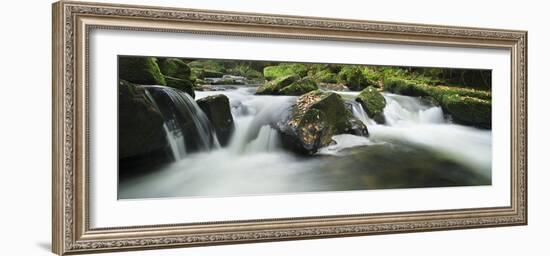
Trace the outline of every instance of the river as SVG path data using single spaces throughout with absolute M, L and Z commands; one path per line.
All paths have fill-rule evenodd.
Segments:
M 367 125 L 370 134 L 369 138 L 350 135 L 339 135 L 332 137 L 335 143 L 320 150 L 316 155 L 309 157 L 298 156 L 282 149 L 277 132 L 267 125 L 290 107 L 297 98 L 292 96 L 254 96 L 255 87 L 239 86 L 218 86 L 224 91 L 196 91 L 196 99 L 223 93 L 229 98 L 236 129 L 227 147 L 216 146 L 206 151 L 187 154 L 181 144 L 185 138 L 168 132 L 174 153 L 178 160 L 148 174 L 124 180 L 119 185 L 119 199 L 202 196 L 225 196 L 378 189 L 482 185 L 491 185 L 491 131 L 455 124 L 446 119 L 441 108 L 414 97 L 383 93 L 387 103 L 384 112 L 386 124 L 378 124 L 367 116 L 360 104 L 352 100 L 359 92 L 337 92 L 351 105 L 354 115 Z

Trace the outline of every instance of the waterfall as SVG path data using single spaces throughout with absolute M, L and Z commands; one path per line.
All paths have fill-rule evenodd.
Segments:
M 157 107 L 160 111 L 165 121 L 164 126 L 165 134 L 175 160 L 179 160 L 183 158 L 187 152 L 209 150 L 220 147 L 217 138 L 208 118 L 193 99 L 186 93 L 169 87 L 163 86 L 152 85 L 142 87 L 146 89 L 146 95 Z

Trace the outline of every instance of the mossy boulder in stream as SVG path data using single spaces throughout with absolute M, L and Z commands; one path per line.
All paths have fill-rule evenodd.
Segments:
M 171 160 L 169 156 L 169 145 L 166 139 L 163 126 L 164 121 L 161 113 L 154 103 L 146 96 L 145 89 L 123 80 L 120 80 L 118 86 L 118 121 L 119 129 L 118 146 L 119 162 L 121 166 L 121 175 L 125 175 L 128 173 L 123 173 L 127 166 L 131 168 L 137 166 L 158 164 L 168 162 Z
M 303 78 L 283 88 L 279 91 L 279 94 L 283 95 L 287 95 L 296 96 L 302 95 L 311 91 L 317 90 L 318 88 L 317 84 L 312 80 L 308 78 Z
M 228 145 L 229 141 L 235 129 L 234 122 L 231 112 L 229 101 L 228 97 L 222 94 L 202 98 L 197 100 L 197 103 L 202 110 L 208 118 L 215 131 L 220 144 L 220 145 L 224 146 Z
M 305 78 L 301 78 L 296 75 L 286 75 L 278 78 L 272 81 L 267 82 L 263 85 L 257 88 L 256 94 L 263 95 L 287 95 L 298 96 L 318 89 L 317 83 L 307 77 Z
M 193 98 L 195 98 L 194 87 L 193 82 L 187 79 L 184 79 L 166 76 L 165 78 L 167 86 L 178 89 L 188 94 Z
M 274 80 L 278 78 L 287 76 L 292 75 L 296 75 L 300 77 L 308 76 L 307 75 L 308 71 L 308 67 L 306 65 L 297 63 L 293 64 L 287 63 L 289 64 L 285 63 L 284 64 L 280 64 L 275 66 L 268 66 L 263 69 L 263 74 L 266 79 L 270 80 Z
M 256 94 L 263 95 L 277 95 L 281 89 L 299 80 L 301 78 L 297 75 L 288 75 L 286 76 L 282 76 L 275 80 L 267 82 L 263 85 L 257 88 Z
M 370 85 L 375 85 L 373 81 L 371 81 L 364 75 L 361 67 L 357 66 L 349 65 L 351 66 L 346 66 L 341 69 L 337 76 L 338 82 L 345 84 L 349 89 L 355 91 L 359 91 L 365 88 Z
M 478 127 L 490 129 L 491 127 L 491 101 L 466 96 L 452 95 L 442 96 L 440 102 L 445 112 L 450 114 L 455 122 Z
M 368 136 L 368 132 L 367 128 L 363 123 L 356 119 L 346 107 L 344 101 L 339 94 L 328 92 L 323 92 L 316 90 L 299 97 L 296 104 L 292 106 L 287 117 L 273 125 L 276 130 L 278 130 L 281 135 L 283 146 L 295 152 L 302 154 L 312 154 L 317 153 L 318 149 L 329 145 L 332 140 L 332 136 L 339 134 L 352 134 L 362 136 Z
M 386 104 L 385 98 L 382 95 L 378 90 L 370 86 L 361 91 L 361 92 L 356 99 L 362 106 L 364 110 L 370 118 L 374 119 L 378 123 L 385 123 L 385 119 L 384 115 L 383 110 Z
M 425 98 L 430 98 L 434 100 L 438 103 L 433 105 L 440 105 L 445 113 L 450 115 L 455 122 L 458 123 L 483 128 L 490 129 L 492 125 L 491 112 L 491 93 L 487 91 L 479 90 L 468 88 L 453 87 L 438 85 L 428 85 L 412 80 L 408 80 L 397 78 L 389 78 L 384 81 L 384 89 L 390 92 L 410 96 L 419 96 Z
M 138 57 L 124 56 L 119 58 L 118 66 L 119 68 L 119 79 L 125 80 L 132 83 L 144 85 L 166 85 L 165 79 L 158 65 L 156 58 L 148 57 Z
M 163 75 L 175 78 L 189 80 L 191 75 L 191 69 L 183 60 L 175 58 L 159 58 L 158 61 L 159 67 Z

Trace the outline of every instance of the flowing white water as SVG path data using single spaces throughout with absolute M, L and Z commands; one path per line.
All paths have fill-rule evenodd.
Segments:
M 446 119 L 440 106 L 433 106 L 419 98 L 388 93 L 383 93 L 386 103 L 384 113 L 386 125 L 377 124 L 364 113 L 363 109 L 353 110 L 355 116 L 367 124 L 370 136 L 368 142 L 364 141 L 365 146 L 373 143 L 396 142 L 406 142 L 425 147 L 437 152 L 445 154 L 478 171 L 484 176 L 490 178 L 491 174 L 492 154 L 491 131 L 454 124 Z M 355 140 L 350 139 L 339 141 L 334 145 L 329 146 L 328 152 L 332 154 L 354 146 L 363 139 L 359 137 Z M 359 92 L 344 92 L 345 97 L 356 96 Z M 326 153 L 327 149 L 322 149 L 320 153 Z
M 193 134 L 193 143 L 201 150 L 207 150 L 219 148 L 220 146 L 214 131 L 206 114 L 202 111 L 193 98 L 186 93 L 169 87 L 161 86 L 144 86 L 146 95 L 161 112 L 165 120 L 163 127 L 174 158 L 176 160 L 180 160 L 187 154 L 186 141 L 183 135 L 187 132 Z
M 131 198 L 181 196 L 219 196 L 274 193 L 284 193 L 357 189 L 365 189 L 365 185 L 354 184 L 359 178 L 351 178 L 364 166 L 358 166 L 353 170 L 342 170 L 335 172 L 330 169 L 334 160 L 323 162 L 324 157 L 337 157 L 349 162 L 346 158 L 347 149 L 375 145 L 399 146 L 404 143 L 418 146 L 446 156 L 467 166 L 481 175 L 490 179 L 491 175 L 491 131 L 478 129 L 454 124 L 446 120 L 440 107 L 432 106 L 417 98 L 384 93 L 387 104 L 384 110 L 386 125 L 378 124 L 368 117 L 361 105 L 353 100 L 359 92 L 337 92 L 343 95 L 355 116 L 367 125 L 370 134 L 369 138 L 352 135 L 334 135 L 332 144 L 319 150 L 317 157 L 301 158 L 285 151 L 281 147 L 278 133 L 270 127 L 269 123 L 280 118 L 297 99 L 292 96 L 254 96 L 255 87 L 238 87 L 221 91 L 196 92 L 196 99 L 224 93 L 229 99 L 236 128 L 228 146 L 208 152 L 189 153 L 177 161 L 156 172 L 122 182 L 119 191 L 119 198 Z M 179 137 L 167 133 L 175 144 L 184 144 L 183 137 L 178 142 Z M 177 153 L 181 156 L 182 148 L 172 147 Z M 401 184 L 408 184 L 406 180 Z

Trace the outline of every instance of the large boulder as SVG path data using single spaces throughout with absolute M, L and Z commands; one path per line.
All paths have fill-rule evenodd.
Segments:
M 170 161 L 169 154 L 169 145 L 166 139 L 163 127 L 164 121 L 161 113 L 155 105 L 146 95 L 144 89 L 140 87 L 120 79 L 118 86 L 118 123 L 119 127 L 118 140 L 118 145 L 119 162 L 122 167 L 126 166 L 131 168 L 145 164 L 156 164 Z M 125 169 L 121 168 L 121 173 Z
M 362 67 L 353 65 L 348 66 L 344 66 L 340 71 L 337 76 L 337 81 L 344 84 L 351 90 L 356 91 L 360 91 L 370 85 L 376 85 L 366 77 L 363 73 Z
M 227 146 L 235 129 L 234 125 L 234 121 L 232 116 L 228 97 L 222 94 L 202 98 L 197 100 L 197 103 L 202 110 L 208 118 L 215 131 L 220 144 L 223 146 Z
M 281 77 L 292 75 L 296 75 L 302 77 L 307 76 L 308 72 L 308 68 L 306 65 L 297 63 L 292 64 L 288 63 L 284 63 L 274 66 L 268 66 L 263 69 L 263 76 L 268 80 L 274 80 Z
M 261 95 L 287 95 L 298 96 L 309 92 L 318 89 L 317 84 L 312 80 L 308 78 L 301 78 L 297 75 L 286 75 L 278 78 L 272 81 L 267 82 L 263 85 L 257 88 L 256 94 Z
M 339 94 L 328 92 L 322 92 L 318 90 L 302 95 L 298 98 L 297 103 L 293 105 L 287 116 L 280 121 L 272 125 L 281 135 L 283 146 L 295 152 L 303 154 L 313 154 L 317 152 L 319 148 L 327 146 L 332 142 L 332 136 L 339 134 L 353 134 L 361 136 L 368 136 L 368 132 L 367 128 L 363 123 L 356 119 L 346 107 L 344 101 Z
M 308 78 L 303 78 L 279 90 L 279 94 L 283 95 L 298 96 L 302 95 L 311 91 L 317 90 L 318 88 L 317 83 L 312 80 Z
M 158 65 L 156 58 L 148 57 L 123 56 L 119 57 L 118 68 L 119 79 L 125 80 L 132 83 L 144 85 L 166 85 L 165 79 Z
M 286 75 L 288 76 L 283 76 L 276 79 L 272 81 L 267 82 L 263 85 L 257 88 L 256 94 L 263 95 L 277 95 L 281 89 L 299 80 L 301 78 L 297 75 Z
M 385 123 L 385 119 L 384 115 L 383 110 L 386 104 L 385 98 L 383 96 L 378 90 L 370 86 L 361 91 L 361 93 L 357 96 L 356 101 L 360 103 L 365 111 L 369 117 L 373 119 L 378 123 Z
M 491 101 L 471 97 L 465 96 L 461 96 L 454 94 L 456 95 L 448 95 L 441 97 L 440 103 L 443 109 L 446 113 L 450 114 L 455 122 L 482 128 L 490 129 L 492 125 L 492 120 Z
M 191 69 L 183 60 L 176 58 L 159 58 L 158 61 L 159 67 L 163 75 L 175 78 L 189 80 L 191 75 Z
M 165 76 L 166 84 L 167 86 L 178 89 L 188 94 L 193 98 L 195 97 L 194 88 L 194 83 L 187 79 L 176 78 L 174 77 Z

